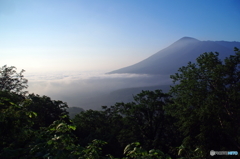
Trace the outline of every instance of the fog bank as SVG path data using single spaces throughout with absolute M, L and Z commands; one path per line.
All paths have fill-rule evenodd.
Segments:
M 41 95 L 46 95 L 50 97 L 55 100 L 61 100 L 68 103 L 69 107 L 75 106 L 77 107 L 81 107 L 85 109 L 98 109 L 100 106 L 105 105 L 112 104 L 112 100 L 110 94 L 114 91 L 125 88 L 130 88 L 152 86 L 163 85 L 167 85 L 172 84 L 168 74 L 164 76 L 158 75 L 153 75 L 141 74 L 143 75 L 135 74 L 104 74 L 104 72 L 73 72 L 69 73 L 63 72 L 65 73 L 37 74 L 27 74 L 25 77 L 28 79 L 29 87 L 28 89 L 29 93 L 33 93 Z

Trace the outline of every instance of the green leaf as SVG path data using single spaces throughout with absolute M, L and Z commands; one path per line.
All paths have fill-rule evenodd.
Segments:
M 50 145 L 54 142 L 51 140 L 50 140 L 46 143 L 49 145 Z
M 68 128 L 74 130 L 76 130 L 76 126 L 72 125 L 68 125 Z

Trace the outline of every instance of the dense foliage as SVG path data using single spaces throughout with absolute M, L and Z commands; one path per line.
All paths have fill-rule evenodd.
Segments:
M 179 69 L 179 73 L 171 76 L 172 80 L 177 83 L 170 91 L 174 98 L 172 98 L 173 103 L 168 108 L 170 114 L 178 119 L 177 123 L 180 130 L 183 132 L 184 136 L 183 144 L 187 146 L 191 149 L 198 147 L 202 150 L 205 155 L 208 155 L 210 149 L 217 150 L 239 150 L 240 148 L 239 142 L 240 122 L 240 57 L 240 53 L 238 49 L 235 49 L 236 54 L 226 58 L 223 63 L 218 57 L 218 53 L 205 53 L 198 57 L 196 64 L 189 63 L 187 67 L 183 67 Z
M 12 66 L 11 67 L 7 67 L 7 65 L 4 65 L 0 70 L 0 90 L 3 91 L 8 91 L 22 94 L 26 94 L 28 92 L 22 90 L 25 89 L 29 86 L 27 84 L 28 80 L 24 78 L 23 73 L 26 70 L 21 70 L 19 74 L 18 72 L 17 74 L 16 67 Z
M 169 93 L 164 93 L 160 90 L 152 91 L 143 91 L 134 97 L 134 102 L 128 103 L 117 103 L 111 107 L 103 106 L 101 111 L 93 110 L 82 111 L 70 120 L 67 110 L 67 104 L 61 101 L 57 101 L 53 100 L 49 97 L 32 94 L 27 94 L 22 91 L 27 86 L 27 82 L 23 77 L 22 72 L 14 76 L 10 76 L 16 74 L 15 67 L 10 67 L 4 66 L 1 71 L 0 84 L 0 158 L 58 158 L 103 159 L 107 158 L 116 159 L 146 159 L 197 158 L 212 158 L 209 154 L 210 150 L 222 151 L 240 151 L 240 109 L 239 105 L 240 101 L 240 51 L 235 49 L 236 53 L 222 61 L 218 57 L 219 53 L 204 53 L 198 58 L 196 63 L 190 63 L 186 66 L 180 68 L 176 74 L 171 76 L 174 83 Z M 226 156 L 217 156 L 219 157 L 226 158 Z

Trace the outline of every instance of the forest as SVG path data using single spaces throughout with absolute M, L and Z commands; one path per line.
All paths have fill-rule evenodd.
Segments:
M 28 86 L 28 80 L 23 77 L 24 70 L 17 72 L 16 67 L 4 65 L 0 71 L 0 158 L 14 158 L 35 159 L 39 158 L 58 159 L 74 158 L 83 159 L 166 159 L 215 158 L 233 158 L 239 156 L 211 156 L 210 151 L 240 151 L 240 54 L 240 49 L 234 48 L 235 54 L 227 57 L 222 61 L 219 57 L 219 53 L 213 52 L 203 53 L 196 59 L 197 63 L 189 63 L 177 70 L 175 74 L 170 76 L 173 82 L 169 92 L 164 94 L 162 90 L 148 91 L 142 91 L 134 97 L 134 102 L 126 103 L 117 103 L 111 106 L 102 106 L 102 110 L 85 110 L 71 118 L 67 110 L 68 106 L 65 102 L 57 100 L 52 100 L 49 96 L 34 94 L 29 94 L 26 90 Z

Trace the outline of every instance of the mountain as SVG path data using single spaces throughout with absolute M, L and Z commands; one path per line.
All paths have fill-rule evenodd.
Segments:
M 71 119 L 75 117 L 74 116 L 78 114 L 83 111 L 84 111 L 84 109 L 79 107 L 68 107 L 67 110 L 69 113 L 69 115 Z
M 107 73 L 108 74 L 121 73 L 148 74 L 158 74 L 167 75 L 176 73 L 179 67 L 186 66 L 189 61 L 194 62 L 195 62 L 197 57 L 201 54 L 205 52 L 219 52 L 219 56 L 222 60 L 223 59 L 231 54 L 234 54 L 234 47 L 236 47 L 240 48 L 240 42 L 215 41 L 201 41 L 194 38 L 188 37 L 183 37 L 166 48 L 154 54 L 148 58 L 133 65 L 126 67 Z

